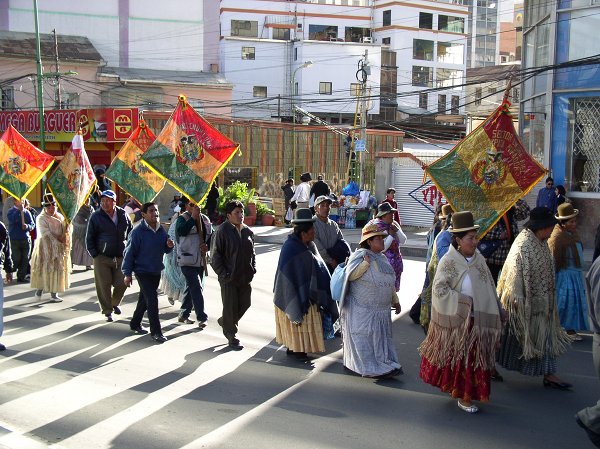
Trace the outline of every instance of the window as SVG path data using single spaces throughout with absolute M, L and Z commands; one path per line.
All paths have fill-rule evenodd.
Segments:
M 298 48 L 294 48 L 294 61 L 297 61 L 298 59 Z
M 14 101 L 14 87 L 10 86 L 9 87 L 1 88 L 1 109 L 3 110 L 14 109 L 15 104 Z
M 514 104 L 515 103 L 519 102 L 520 98 L 520 88 L 517 87 L 512 89 L 512 96 L 511 100 Z
M 242 47 L 241 59 L 244 60 L 255 60 L 255 47 Z
M 438 68 L 436 72 L 437 82 L 437 87 L 452 87 L 459 90 L 461 85 L 463 81 L 463 73 L 461 70 L 445 69 L 440 69 Z
M 419 15 L 419 28 L 424 29 L 433 29 L 433 14 L 429 13 L 420 12 Z
M 495 94 L 497 92 L 497 88 L 494 86 L 489 86 L 488 89 L 488 93 L 491 95 Z
M 253 86 L 253 97 L 267 98 L 267 87 L 265 86 Z
M 412 71 L 412 85 L 414 86 L 429 87 L 433 87 L 433 68 L 429 67 L 417 66 L 413 66 Z
M 451 64 L 463 64 L 464 60 L 464 45 L 462 44 L 442 42 L 438 42 L 437 47 L 437 61 L 439 62 Z
M 476 87 L 475 92 L 475 98 L 474 103 L 476 106 L 480 106 L 481 105 L 482 93 L 482 88 L 480 87 Z
M 279 28 L 273 28 L 273 30 L 272 39 L 279 40 L 290 40 L 290 31 L 289 29 Z
M 355 97 L 360 96 L 361 90 L 361 84 L 359 83 L 351 83 L 350 88 L 350 92 L 351 96 Z
M 464 18 L 444 15 L 439 15 L 438 20 L 438 30 L 442 31 L 458 33 L 464 33 Z
M 570 175 L 572 191 L 600 192 L 600 184 L 598 174 L 600 170 L 600 152 L 597 142 L 597 132 L 600 122 L 600 97 L 581 97 L 579 98 L 569 98 L 568 111 L 572 125 L 568 127 L 568 133 L 570 169 L 565 172 Z M 535 114 L 535 118 L 540 119 L 545 114 Z
M 62 92 L 61 97 L 61 109 L 66 109 L 75 108 L 79 107 L 79 93 L 72 93 Z
M 258 21 L 236 20 L 231 20 L 231 36 L 252 37 L 258 37 Z
M 336 39 L 338 36 L 338 26 L 318 25 L 309 25 L 309 40 L 328 41 L 331 39 Z
M 413 59 L 420 60 L 433 61 L 434 46 L 434 42 L 429 40 L 413 39 Z
M 351 27 L 345 27 L 345 33 L 344 37 L 346 42 L 369 42 L 371 36 L 369 28 Z
M 446 95 L 438 95 L 438 112 L 442 114 L 445 114 L 446 112 Z
M 320 94 L 331 95 L 332 93 L 332 82 L 320 82 L 319 85 L 319 92 Z
M 385 45 L 391 45 L 391 38 L 389 37 L 384 37 L 386 38 L 382 38 L 382 44 Z
M 383 13 L 383 26 L 390 26 L 391 24 L 391 10 L 384 10 Z
M 419 95 L 419 108 L 426 109 L 428 108 L 428 96 L 427 92 L 420 92 Z
M 457 95 L 453 95 L 451 98 L 451 114 L 455 115 L 459 115 L 460 111 L 459 112 L 460 106 L 460 97 Z

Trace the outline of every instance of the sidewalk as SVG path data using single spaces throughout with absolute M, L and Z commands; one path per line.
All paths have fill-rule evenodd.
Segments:
M 407 243 L 401 246 L 402 256 L 420 258 L 425 259 L 427 252 L 427 246 L 426 241 L 427 229 L 407 226 L 401 228 L 407 237 Z M 292 231 L 292 228 L 269 226 L 255 226 L 251 228 L 255 235 L 255 241 L 258 243 L 265 243 L 282 245 Z M 341 229 L 342 233 L 353 249 L 356 249 L 361 235 L 361 229 Z

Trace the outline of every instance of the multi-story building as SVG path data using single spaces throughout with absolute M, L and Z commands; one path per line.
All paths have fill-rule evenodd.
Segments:
M 600 6 L 596 0 L 575 0 L 552 2 L 544 0 L 526 0 L 525 5 L 525 16 L 522 63 L 524 71 L 535 69 L 540 72 L 525 81 L 522 89 L 521 110 L 521 120 L 522 139 L 531 154 L 550 170 L 556 184 L 564 184 L 569 197 L 580 211 L 579 226 L 586 247 L 593 246 L 593 236 L 598 225 L 598 208 L 600 204 L 600 148 L 598 141 L 600 130 L 600 40 L 593 38 L 598 25 Z

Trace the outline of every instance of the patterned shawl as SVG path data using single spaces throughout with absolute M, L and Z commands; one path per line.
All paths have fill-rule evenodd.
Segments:
M 448 252 L 439 262 L 433 286 L 431 320 L 426 338 L 419 348 L 421 355 L 434 365 L 443 367 L 449 364 L 453 366 L 462 359 L 466 365 L 470 360 L 469 353 L 476 348 L 475 358 L 472 362 L 476 368 L 481 367 L 486 370 L 493 369 L 495 362 L 495 350 L 501 334 L 501 324 L 499 306 L 492 277 L 483 257 L 477 251 L 469 262 L 451 245 Z M 461 286 L 468 272 L 474 293 L 472 299 L 461 293 Z M 471 326 L 471 312 L 473 317 L 473 325 Z
M 581 241 L 580 236 L 576 233 L 571 233 L 567 231 L 558 224 L 556 224 L 548 241 L 548 245 L 554 258 L 556 272 L 558 272 L 569 265 L 569 258 L 573 258 L 575 266 L 580 269 L 582 265 L 579 256 L 579 254 L 576 243 Z
M 525 228 L 515 240 L 508 255 L 498 282 L 497 291 L 503 306 L 508 312 L 511 331 L 516 337 L 523 350 L 522 357 L 526 360 L 542 357 L 548 350 L 551 357 L 555 357 L 565 352 L 571 340 L 560 325 L 555 298 L 555 271 L 553 258 L 546 243 L 539 240 L 531 230 Z
M 332 323 L 338 319 L 339 314 L 336 302 L 332 299 L 330 287 L 330 275 L 325 263 L 319 254 L 313 241 L 307 247 L 295 234 L 291 234 L 285 242 L 282 248 L 275 277 L 274 292 L 274 304 L 285 313 L 289 320 L 298 324 L 302 322 L 311 304 L 315 304 L 332 315 Z

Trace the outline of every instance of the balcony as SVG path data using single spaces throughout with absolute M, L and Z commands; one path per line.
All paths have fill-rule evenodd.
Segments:
M 265 27 L 272 28 L 277 28 L 294 29 L 296 26 L 296 20 L 294 16 L 290 15 L 267 15 L 265 18 Z

